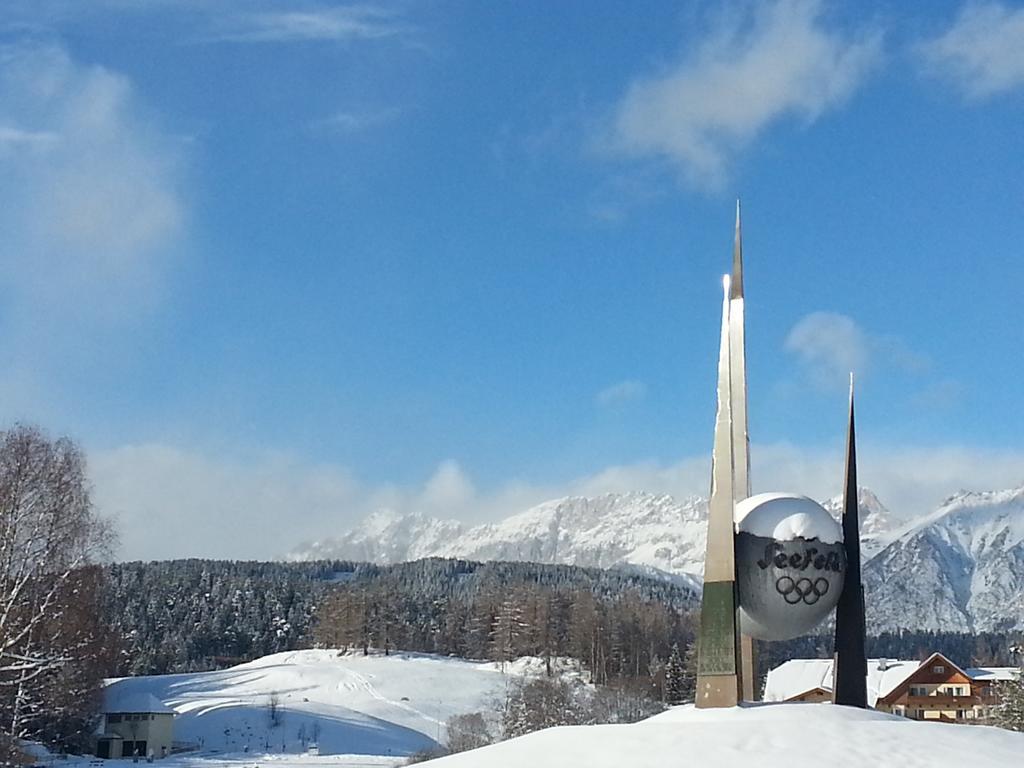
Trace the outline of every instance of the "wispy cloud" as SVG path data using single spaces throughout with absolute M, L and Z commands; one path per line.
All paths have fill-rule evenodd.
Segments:
M 962 383 L 952 379 L 941 379 L 929 383 L 919 392 L 914 396 L 913 401 L 916 405 L 929 411 L 949 409 L 959 404 L 965 396 L 965 388 Z
M 13 126 L 0 124 L 0 157 L 6 152 L 15 152 L 25 150 L 39 150 L 47 148 L 60 139 L 58 135 L 49 131 L 29 131 Z
M 600 407 L 611 408 L 623 405 L 629 402 L 639 400 L 645 397 L 647 393 L 647 386 L 642 381 L 634 380 L 626 380 L 611 385 L 598 392 L 595 396 L 595 401 Z
M 998 2 L 969 2 L 961 10 L 953 24 L 941 35 L 920 44 L 919 49 L 926 72 L 948 80 L 968 99 L 980 100 L 1024 86 L 1024 8 L 1013 8 Z
M 877 367 L 888 367 L 911 373 L 921 373 L 929 369 L 930 363 L 926 356 L 916 352 L 899 339 L 887 335 L 866 333 L 852 318 L 842 314 L 830 312 L 814 312 L 798 320 L 785 338 L 784 347 L 800 361 L 804 371 L 815 385 L 827 389 L 845 387 L 851 372 L 862 375 Z
M 635 79 L 616 108 L 608 140 L 611 148 L 638 158 L 655 157 L 670 160 L 693 186 L 716 188 L 726 180 L 733 159 L 770 125 L 788 116 L 812 123 L 825 112 L 844 103 L 881 59 L 881 35 L 874 31 L 847 34 L 827 29 L 822 20 L 822 4 L 816 0 L 778 0 L 769 4 L 748 4 L 743 11 L 726 15 L 699 36 L 700 41 L 676 65 L 660 73 Z
M 212 36 L 213 40 L 240 42 L 282 42 L 324 41 L 343 42 L 392 38 L 409 33 L 409 27 L 392 10 L 372 5 L 348 5 L 325 8 L 269 11 L 238 15 L 225 24 L 224 30 Z
M 129 79 L 111 70 L 74 61 L 63 48 L 52 45 L 16 45 L 0 49 L 0 233 L 0 262 L 0 298 L 6 322 L 0 352 L 17 363 L 0 372 L 0 389 L 30 394 L 36 377 L 54 381 L 60 376 L 37 376 L 48 364 L 75 355 L 86 357 L 95 350 L 94 334 L 105 328 L 128 328 L 158 302 L 184 228 L 185 217 L 179 143 L 156 128 L 144 114 Z M 13 405 L 5 400 L 4 412 Z
M 311 125 L 312 130 L 319 132 L 345 134 L 356 134 L 387 123 L 397 119 L 402 113 L 401 109 L 395 107 L 371 110 L 341 110 L 327 117 L 314 121 Z

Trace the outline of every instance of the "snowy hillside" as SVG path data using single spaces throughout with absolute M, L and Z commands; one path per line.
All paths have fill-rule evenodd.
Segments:
M 321 755 L 358 755 L 403 756 L 445 742 L 445 723 L 451 716 L 487 709 L 504 695 L 510 675 L 537 674 L 543 667 L 526 658 L 508 665 L 503 673 L 495 663 L 474 662 L 422 654 L 362 655 L 323 650 L 307 650 L 275 654 L 222 671 L 118 679 L 108 686 L 108 696 L 119 697 L 150 694 L 179 713 L 175 720 L 175 740 L 202 745 L 201 753 L 299 754 L 306 752 L 310 743 L 317 742 Z M 272 700 L 276 701 L 277 725 L 272 720 Z
M 952 631 L 964 631 L 1024 628 L 1024 487 L 1011 490 L 981 493 L 962 492 L 946 500 L 935 512 L 890 535 L 888 544 L 869 562 L 865 570 L 866 585 L 872 596 L 872 622 L 876 628 L 942 628 Z
M 961 768 L 965 765 L 1006 768 L 1019 766 L 1024 749 L 1024 734 L 982 726 L 964 726 L 919 722 L 875 712 L 822 704 L 776 704 L 701 711 L 687 704 L 633 725 L 574 726 L 548 729 L 494 745 L 432 761 L 423 765 L 439 768 L 560 768 L 571 765 L 592 768 L 659 768 L 684 765 L 705 768 L 734 768 L 745 765 L 826 765 L 832 768 L 862 768 L 866 766 L 899 766 L 903 768 Z

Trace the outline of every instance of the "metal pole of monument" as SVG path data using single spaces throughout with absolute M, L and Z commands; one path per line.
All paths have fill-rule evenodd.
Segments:
M 732 419 L 732 441 L 734 474 L 733 487 L 733 503 L 737 503 L 750 496 L 751 488 L 749 465 L 749 437 L 747 415 L 747 392 L 745 362 L 745 319 L 740 201 L 737 199 L 731 285 L 729 300 L 730 360 L 730 400 Z M 756 701 L 756 658 L 753 637 L 740 633 L 740 654 L 742 689 L 742 700 Z
M 833 663 L 833 703 L 867 709 L 867 664 L 865 644 L 866 628 L 865 605 L 861 568 L 854 412 L 854 397 L 853 374 L 850 383 L 848 432 L 842 525 L 847 567 L 843 588 L 836 610 L 835 641 L 835 655 Z
M 734 466 L 730 348 L 730 277 L 725 275 L 717 395 L 717 411 L 715 423 L 711 489 L 708 518 L 707 544 L 702 595 L 695 703 L 700 708 L 728 707 L 737 705 L 742 694 L 738 636 L 734 509 Z

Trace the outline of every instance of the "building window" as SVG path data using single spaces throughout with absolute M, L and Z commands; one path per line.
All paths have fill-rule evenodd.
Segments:
M 122 714 L 108 714 L 107 719 L 108 724 L 120 723 L 122 720 Z
M 937 665 L 933 666 L 933 672 L 936 673 L 940 674 L 945 672 L 945 666 L 943 665 Z

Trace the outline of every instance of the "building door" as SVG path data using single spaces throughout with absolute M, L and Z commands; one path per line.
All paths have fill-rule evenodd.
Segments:
M 135 742 L 137 753 L 140 757 L 146 757 L 147 753 L 147 741 L 141 740 Z
M 111 743 L 109 739 L 100 739 L 97 744 L 96 757 L 104 759 L 110 759 L 110 749 Z

